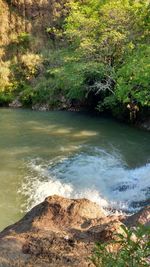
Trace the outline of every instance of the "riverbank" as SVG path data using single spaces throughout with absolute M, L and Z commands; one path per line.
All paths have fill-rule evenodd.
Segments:
M 130 122 L 129 117 L 129 111 L 128 114 L 125 114 L 125 117 L 117 118 L 119 117 L 114 117 L 112 114 L 108 113 L 101 113 L 95 110 L 88 108 L 90 107 L 83 106 L 79 103 L 73 105 L 69 102 L 64 101 L 57 107 L 50 108 L 49 105 L 45 104 L 37 104 L 30 107 L 24 107 L 21 102 L 17 99 L 10 103 L 9 106 L 4 107 L 0 107 L 1 108 L 20 109 L 29 109 L 29 110 L 45 112 L 52 111 L 59 111 L 78 112 L 85 112 L 90 115 L 92 114 L 93 115 L 97 117 L 100 116 L 105 117 L 105 116 L 109 118 L 109 117 L 115 119 L 115 120 L 125 124 L 127 125 L 131 125 L 134 127 L 148 131 L 150 131 L 150 117 L 148 116 L 142 118 L 142 116 L 139 118 L 134 122 Z
M 130 116 L 126 106 L 131 102 L 136 103 L 140 115 L 139 122 L 143 121 L 147 118 L 150 100 L 149 89 L 149 57 L 150 53 L 147 32 L 147 19 L 149 8 L 147 1 L 137 4 L 130 1 L 126 3 L 113 0 L 110 6 L 109 0 L 102 3 L 96 0 L 97 9 L 101 15 L 100 17 L 95 11 L 95 6 L 89 2 L 83 4 L 77 1 L 45 1 L 37 3 L 32 0 L 23 3 L 19 0 L 6 1 L 0 0 L 0 6 L 2 17 L 2 21 L 0 47 L 1 62 L 0 71 L 0 106 L 9 105 L 13 107 L 31 107 L 35 110 L 64 109 L 79 110 L 81 105 L 89 107 L 89 109 L 111 114 L 114 117 L 122 121 L 128 121 Z M 76 23 L 76 10 L 78 10 L 78 17 L 83 18 Z M 87 18 L 86 10 L 90 10 Z M 117 14 L 112 18 L 111 13 Z M 119 18 L 119 14 L 122 14 L 122 19 Z M 143 16 L 137 16 L 137 14 L 143 14 Z M 132 26 L 137 24 L 137 28 Z M 112 31 L 110 27 L 114 27 Z
M 131 216 L 109 215 L 98 205 L 86 199 L 68 199 L 54 195 L 45 199 L 45 201 L 36 206 L 30 211 L 18 222 L 8 227 L 0 233 L 0 266 L 7 267 L 27 267 L 31 266 L 46 267 L 63 267 L 65 266 L 92 267 L 93 265 L 89 258 L 91 255 L 95 242 L 105 242 L 112 239 L 115 233 L 122 233 L 121 226 L 123 224 L 129 227 L 138 225 L 140 223 L 144 225 L 150 225 L 150 205 L 136 214 Z

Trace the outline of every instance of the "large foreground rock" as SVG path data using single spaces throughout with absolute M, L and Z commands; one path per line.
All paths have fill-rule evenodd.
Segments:
M 86 199 L 76 200 L 72 200 L 57 196 L 47 197 L 44 202 L 40 204 L 27 213 L 23 219 L 13 225 L 8 227 L 0 233 L 0 267 L 6 267 L 10 266 L 21 267 L 31 267 L 35 266 L 40 267 L 54 267 L 73 266 L 80 267 L 93 266 L 89 259 L 93 248 L 96 241 L 105 241 L 110 240 L 115 232 L 120 232 L 121 230 L 120 226 L 122 222 L 127 223 L 128 219 L 121 216 L 107 216 L 103 210 L 96 204 Z

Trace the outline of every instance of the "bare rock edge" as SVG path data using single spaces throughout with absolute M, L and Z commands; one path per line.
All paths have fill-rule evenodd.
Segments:
M 129 217 L 113 215 L 106 215 L 102 208 L 100 208 L 97 204 L 85 199 L 68 199 L 55 195 L 46 198 L 44 202 L 36 206 L 30 211 L 19 221 L 3 230 L 0 234 L 0 267 L 35 267 L 62 267 L 64 266 L 89 267 L 93 266 L 89 259 L 96 240 L 103 242 L 112 239 L 113 233 L 121 231 L 120 224 L 124 224 L 128 226 L 134 226 L 140 223 L 150 225 L 150 205 L 136 214 Z

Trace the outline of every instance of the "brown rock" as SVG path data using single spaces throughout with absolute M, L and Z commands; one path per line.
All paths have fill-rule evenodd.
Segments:
M 25 215 L 23 219 L 13 225 L 8 227 L 0 233 L 0 266 L 42 266 L 40 267 L 49 266 L 55 267 L 56 266 L 74 266 L 81 267 L 92 266 L 92 264 L 88 258 L 96 241 L 100 240 L 102 241 L 110 239 L 114 231 L 118 231 L 121 223 L 116 216 L 106 216 L 105 212 L 96 204 L 86 199 L 72 200 L 57 196 L 53 196 L 46 198 L 44 202 L 38 205 Z
M 137 213 L 131 216 L 126 218 L 123 222 L 126 224 L 124 225 L 131 226 L 137 226 L 138 224 L 149 225 L 150 225 L 150 206 L 147 206 L 147 207 L 141 210 Z
M 10 266 L 19 267 L 57 267 L 71 266 L 82 267 L 91 267 L 94 265 L 88 260 L 91 254 L 96 241 L 105 242 L 114 238 L 114 233 L 119 233 L 123 231 L 121 227 L 122 221 L 129 225 L 133 225 L 139 222 L 146 224 L 149 220 L 149 207 L 134 215 L 125 219 L 123 216 L 114 216 L 116 215 L 107 216 L 104 211 L 97 204 L 85 199 L 68 199 L 54 195 L 45 199 L 45 201 L 35 207 L 29 212 L 18 222 L 4 229 L 0 234 L 0 267 L 6 267 Z

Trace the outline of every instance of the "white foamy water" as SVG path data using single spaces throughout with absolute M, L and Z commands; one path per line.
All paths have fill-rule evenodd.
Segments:
M 110 154 L 101 149 L 93 148 L 86 152 L 76 153 L 76 154 L 67 158 L 57 158 L 52 161 L 47 162 L 41 159 L 36 159 L 28 161 L 28 166 L 29 176 L 26 177 L 21 190 L 24 195 L 27 196 L 27 201 L 24 205 L 29 209 L 44 200 L 45 197 L 55 194 L 71 198 L 87 198 L 97 203 L 107 209 L 116 210 L 124 212 L 134 212 L 143 206 L 150 197 L 150 164 L 133 169 L 129 169 L 124 161 L 119 154 L 115 153 Z

